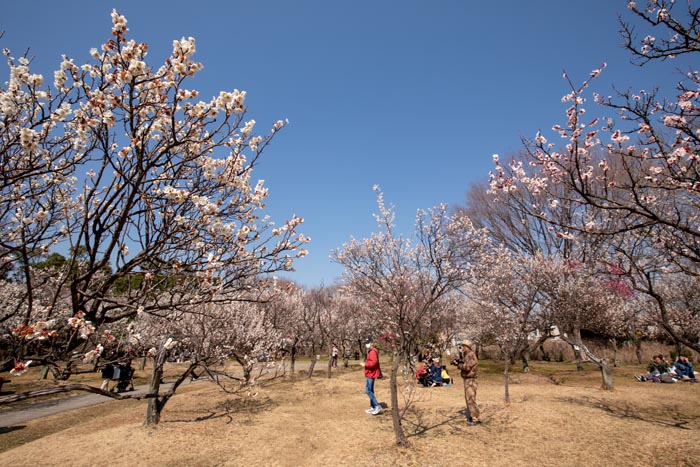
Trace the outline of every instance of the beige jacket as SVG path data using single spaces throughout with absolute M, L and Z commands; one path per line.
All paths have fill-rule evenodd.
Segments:
M 463 356 L 463 362 L 458 366 L 462 378 L 477 378 L 478 368 L 478 360 L 474 351 L 469 349 Z

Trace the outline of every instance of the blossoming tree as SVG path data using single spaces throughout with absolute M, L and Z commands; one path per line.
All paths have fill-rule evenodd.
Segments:
M 689 58 L 687 69 L 676 87 L 675 97 L 663 98 L 658 89 L 647 91 L 620 91 L 614 97 L 592 94 L 600 112 L 613 111 L 617 116 L 586 117 L 586 92 L 591 82 L 605 67 L 593 71 L 590 78 L 579 87 L 570 82 L 571 92 L 562 99 L 569 104 L 566 123 L 554 126 L 553 130 L 565 143 L 561 149 L 539 132 L 534 139 L 524 141 L 528 162 L 517 161 L 504 166 L 496 159 L 496 168 L 491 178 L 491 186 L 494 191 L 526 190 L 532 193 L 542 193 L 549 201 L 567 209 L 574 208 L 578 214 L 572 221 L 543 213 L 539 206 L 523 206 L 522 210 L 556 226 L 562 235 L 595 235 L 611 241 L 610 247 L 628 263 L 621 266 L 630 273 L 631 284 L 657 301 L 657 322 L 673 340 L 699 351 L 698 340 L 687 339 L 672 327 L 663 294 L 656 293 L 656 283 L 666 272 L 697 277 L 700 252 L 698 190 L 700 186 L 698 125 L 700 90 L 700 77 L 691 60 L 700 50 L 698 9 L 688 2 L 686 9 L 672 0 L 649 0 L 642 8 L 632 1 L 628 3 L 629 9 L 644 27 L 660 31 L 660 40 L 648 33 L 641 41 L 633 24 L 621 20 L 624 39 L 633 59 L 642 65 L 651 61 Z M 624 250 L 634 245 L 634 256 Z
M 34 330 L 51 328 L 56 343 L 41 355 L 18 355 L 18 365 L 30 357 L 52 365 L 81 358 L 98 344 L 93 336 L 106 326 L 142 315 L 167 316 L 172 313 L 186 313 L 198 306 L 242 300 L 255 300 L 260 278 L 276 271 L 291 270 L 294 259 L 307 254 L 301 246 L 309 240 L 296 230 L 303 220 L 295 216 L 278 226 L 262 215 L 268 191 L 262 180 L 254 181 L 252 172 L 267 145 L 287 122 L 279 120 L 265 136 L 255 133 L 255 120 L 246 119 L 245 91 L 223 91 L 205 101 L 188 84 L 203 66 L 193 59 L 196 49 L 194 38 L 173 40 L 172 54 L 157 69 L 146 62 L 148 46 L 127 38 L 126 18 L 113 10 L 111 39 L 100 48 L 91 49 L 92 61 L 80 66 L 64 55 L 51 87 L 43 89 L 43 77 L 30 72 L 27 58 L 14 59 L 6 49 L 11 77 L 0 93 L 3 118 L 0 127 L 0 155 L 3 165 L 0 199 L 0 258 L 16 270 L 16 281 L 24 286 L 23 300 L 12 323 L 15 335 L 34 336 Z M 68 250 L 65 268 L 55 275 L 51 293 L 37 301 L 38 282 L 32 271 L 34 261 L 56 248 Z
M 531 346 L 535 347 L 545 340 L 552 325 L 540 305 L 540 289 L 530 278 L 533 272 L 534 257 L 527 254 L 516 253 L 502 245 L 483 253 L 478 261 L 473 265 L 467 286 L 463 287 L 463 292 L 468 299 L 469 306 L 465 308 L 464 320 L 473 337 L 483 344 L 497 344 L 505 363 L 504 373 L 505 401 L 510 403 L 509 386 L 509 372 L 510 362 L 520 355 L 523 359 L 524 371 L 528 368 L 527 358 Z M 538 331 L 542 331 L 543 338 L 531 342 Z
M 401 422 L 403 413 L 399 406 L 399 376 L 413 382 L 412 360 L 426 324 L 438 317 L 449 309 L 444 306 L 449 296 L 463 283 L 469 262 L 486 240 L 484 233 L 473 228 L 465 216 L 448 216 L 446 206 L 437 207 L 428 212 L 419 212 L 416 221 L 416 244 L 395 232 L 393 207 L 385 205 L 381 191 L 376 187 L 379 212 L 375 217 L 381 230 L 362 240 L 353 239 L 334 252 L 333 259 L 345 268 L 345 290 L 362 300 L 367 310 L 367 318 L 373 327 L 375 336 L 384 336 L 394 353 L 390 379 L 392 420 L 397 444 L 403 446 L 408 444 Z
M 540 305 L 550 321 L 556 325 L 560 332 L 559 337 L 582 352 L 587 358 L 600 368 L 602 380 L 602 389 L 614 389 L 612 369 L 612 361 L 591 351 L 581 338 L 581 331 L 585 329 L 592 331 L 617 332 L 625 326 L 626 296 L 620 294 L 613 288 L 609 287 L 609 282 L 602 280 L 595 263 L 591 264 L 563 261 L 556 258 L 538 258 L 537 265 L 533 271 L 533 279 L 541 293 Z
M 181 384 L 189 378 L 197 378 L 204 375 L 217 384 L 226 392 L 254 394 L 259 378 L 277 370 L 276 365 L 258 361 L 258 357 L 279 346 L 281 332 L 274 328 L 265 303 L 241 301 L 226 303 L 211 302 L 178 314 L 170 313 L 164 317 L 146 313 L 133 322 L 129 329 L 129 337 L 132 345 L 147 351 L 154 361 L 153 377 L 150 382 L 148 403 L 145 424 L 150 425 L 159 423 L 162 410 Z M 172 384 L 163 391 L 161 388 L 165 362 L 169 359 L 173 360 L 176 354 L 184 365 Z M 274 294 L 274 285 L 270 284 L 269 296 Z M 254 373 L 257 367 L 261 373 Z M 228 364 L 235 361 L 235 366 Z

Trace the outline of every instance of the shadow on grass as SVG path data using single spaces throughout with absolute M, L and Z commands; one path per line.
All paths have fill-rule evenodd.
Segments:
M 235 418 L 247 417 L 253 415 L 272 410 L 279 405 L 269 398 L 261 398 L 263 399 L 245 397 L 239 398 L 231 398 L 217 404 L 213 407 L 206 410 L 206 414 L 199 415 L 194 418 L 174 419 L 167 420 L 170 422 L 176 422 L 180 423 L 185 422 L 201 422 L 223 418 L 227 419 L 226 423 L 232 423 Z M 201 411 L 196 412 L 201 414 Z
M 501 409 L 494 407 L 487 407 L 483 404 L 480 404 L 481 409 L 489 412 L 488 418 L 481 417 L 482 423 L 474 428 L 467 425 L 467 410 L 464 408 L 459 410 L 451 409 L 442 410 L 438 411 L 439 416 L 435 422 L 436 417 L 425 410 L 419 410 L 413 407 L 409 408 L 407 413 L 403 420 L 406 431 L 407 438 L 420 437 L 424 436 L 430 433 L 431 437 L 451 437 L 457 435 L 462 435 L 467 432 L 491 428 L 508 423 L 505 415 L 501 413 Z M 432 423 L 427 420 L 432 419 Z
M 457 420 L 465 421 L 466 417 L 458 412 L 452 412 L 443 414 L 442 421 L 430 424 L 425 417 L 426 411 L 422 410 L 418 410 L 414 407 L 409 407 L 409 408 L 403 420 L 407 429 L 406 435 L 408 438 L 424 436 L 430 432 L 441 428 L 448 427 L 457 423 Z
M 644 422 L 660 426 L 680 429 L 685 430 L 697 430 L 699 427 L 690 425 L 693 422 L 697 422 L 697 418 L 692 415 L 684 413 L 675 409 L 667 408 L 657 411 L 650 410 L 650 407 L 641 407 L 632 405 L 627 402 L 621 401 L 616 402 L 593 398 L 584 397 L 582 398 L 557 398 L 556 400 L 563 402 L 596 409 L 600 410 L 612 416 L 622 419 L 626 419 Z
M 14 425 L 16 426 L 4 427 L 0 427 L 0 434 L 4 434 L 20 430 L 26 428 L 26 426 L 24 425 Z

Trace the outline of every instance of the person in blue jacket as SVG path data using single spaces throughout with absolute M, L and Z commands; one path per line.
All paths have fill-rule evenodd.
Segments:
M 439 362 L 439 358 L 433 358 L 429 371 L 430 375 L 429 378 L 429 382 L 431 386 L 436 386 L 441 385 L 445 382 L 442 377 L 442 368 Z

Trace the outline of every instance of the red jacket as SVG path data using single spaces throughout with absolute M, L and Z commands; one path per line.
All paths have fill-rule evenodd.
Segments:
M 368 352 L 366 360 L 365 365 L 364 373 L 366 378 L 378 378 L 381 372 L 378 357 L 378 353 L 375 348 L 371 348 Z

